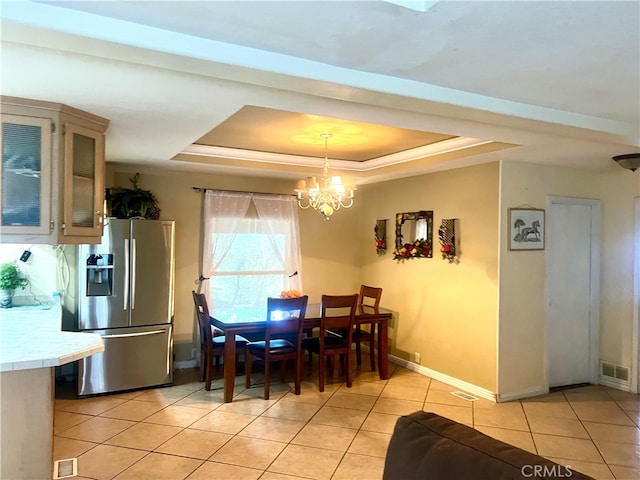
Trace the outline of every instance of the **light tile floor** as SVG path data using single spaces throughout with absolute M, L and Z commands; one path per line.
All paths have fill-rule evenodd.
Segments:
M 586 386 L 524 400 L 498 404 L 482 399 L 471 402 L 450 394 L 455 388 L 403 368 L 390 365 L 390 379 L 382 382 L 374 372 L 356 368 L 353 388 L 346 388 L 337 374 L 321 394 L 317 388 L 317 374 L 307 367 L 301 396 L 294 395 L 289 385 L 279 383 L 279 374 L 272 375 L 271 399 L 265 402 L 261 383 L 245 390 L 243 377 L 237 378 L 234 402 L 223 404 L 222 381 L 216 379 L 210 392 L 205 392 L 195 370 L 176 371 L 174 386 L 76 400 L 62 389 L 57 392 L 54 432 L 54 460 L 78 457 L 79 479 L 241 479 L 281 480 L 302 478 L 324 480 L 362 479 L 373 480 L 382 478 L 386 449 L 397 418 L 417 410 L 431 411 L 473 427 L 490 436 L 548 458 L 599 479 L 640 479 L 640 396 L 600 386 Z M 261 376 L 254 373 L 253 382 L 261 381 Z

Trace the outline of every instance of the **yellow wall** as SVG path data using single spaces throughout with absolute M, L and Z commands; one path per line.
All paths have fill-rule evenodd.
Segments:
M 601 260 L 601 298 L 600 359 L 619 365 L 630 367 L 633 375 L 637 375 L 636 365 L 632 365 L 633 299 L 634 221 L 634 197 L 640 196 L 640 172 L 631 172 L 617 167 L 599 178 L 602 195 L 602 212 L 603 220 L 601 237 L 602 241 Z
M 498 245 L 498 163 L 482 165 L 392 181 L 366 186 L 359 197 L 360 206 L 361 282 L 383 287 L 382 303 L 397 312 L 390 330 L 392 354 L 414 362 L 414 352 L 420 353 L 423 366 L 492 391 L 496 388 L 496 356 Z M 434 210 L 434 259 L 406 259 L 402 264 L 392 260 L 395 237 L 395 213 L 419 210 Z M 461 257 L 460 264 L 451 264 L 441 258 L 437 232 L 443 218 L 459 218 Z M 387 234 L 388 254 L 377 256 L 374 241 L 375 220 L 388 218 Z
M 195 186 L 209 188 L 276 193 L 291 193 L 296 181 L 222 175 L 138 169 L 125 171 L 110 166 L 108 178 L 114 179 L 110 186 L 132 187 L 128 179 L 138 170 L 141 174 L 139 187 L 153 192 L 158 199 L 162 218 L 176 221 L 176 255 L 175 323 L 174 338 L 177 361 L 189 360 L 195 339 L 193 312 L 193 301 L 190 292 L 198 286 L 193 282 L 199 277 L 201 205 L 202 195 L 191 188 Z M 344 294 L 357 292 L 359 288 L 359 247 L 353 239 L 357 231 L 358 206 L 336 213 L 330 221 L 324 221 L 320 214 L 311 210 L 299 211 L 302 259 L 303 287 L 311 302 L 319 302 L 322 293 Z
M 502 395 L 512 395 L 543 389 L 546 381 L 545 351 L 546 306 L 545 301 L 545 251 L 511 252 L 507 250 L 508 208 L 526 205 L 546 209 L 547 195 L 599 199 L 602 203 L 601 219 L 600 298 L 600 358 L 630 366 L 631 359 L 633 260 L 633 197 L 638 194 L 638 180 L 627 171 L 614 167 L 603 174 L 575 169 L 503 162 L 501 174 L 501 227 L 499 354 L 499 373 L 498 392 Z

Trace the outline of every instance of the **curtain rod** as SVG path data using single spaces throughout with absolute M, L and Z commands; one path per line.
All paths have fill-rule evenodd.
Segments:
M 219 189 L 215 189 L 200 187 L 192 187 L 192 189 L 198 191 L 202 193 L 209 191 L 213 191 L 229 193 L 253 193 L 263 195 L 269 195 L 278 196 L 282 195 L 297 196 L 296 194 L 282 194 L 270 192 L 253 192 L 233 190 Z

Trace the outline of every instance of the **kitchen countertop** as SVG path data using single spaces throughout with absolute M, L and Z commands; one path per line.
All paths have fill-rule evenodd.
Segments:
M 60 305 L 41 305 L 32 309 L 25 307 L 20 307 L 0 310 L 0 372 L 59 366 L 104 351 L 104 345 L 100 335 L 87 333 L 61 331 L 61 318 L 62 310 Z

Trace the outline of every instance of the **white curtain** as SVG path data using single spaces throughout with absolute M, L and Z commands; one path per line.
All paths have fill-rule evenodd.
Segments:
M 204 208 L 203 243 L 202 274 L 203 282 L 210 278 L 229 252 L 238 231 L 239 226 L 246 214 L 251 201 L 251 193 L 241 193 L 207 190 L 205 194 Z M 209 305 L 213 305 L 209 295 L 209 288 L 203 288 Z M 217 233 L 231 235 L 213 235 Z
M 301 275 L 301 256 L 299 234 L 298 208 L 295 197 L 288 195 L 268 195 L 236 192 L 214 191 L 207 190 L 205 194 L 204 209 L 202 275 L 202 282 L 207 281 L 218 269 L 230 250 L 248 211 L 251 201 L 253 201 L 260 221 L 278 260 L 289 278 L 289 289 L 303 290 Z M 199 289 L 205 293 L 209 305 L 213 305 L 209 288 L 204 288 Z M 276 241 L 276 235 L 285 235 L 284 251 L 281 243 Z
M 265 229 L 272 247 L 279 261 L 283 266 L 286 273 L 289 278 L 289 289 L 294 289 L 302 291 L 301 270 L 301 257 L 299 235 L 298 207 L 296 198 L 290 195 L 267 195 L 253 194 L 253 200 L 259 218 Z M 276 240 L 276 235 L 285 235 L 284 252 Z

